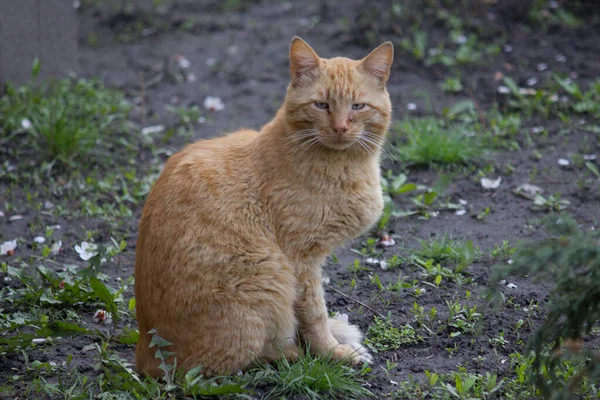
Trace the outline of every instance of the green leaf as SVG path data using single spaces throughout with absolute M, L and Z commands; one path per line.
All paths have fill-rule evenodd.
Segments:
M 150 348 L 156 346 L 160 347 L 159 348 L 172 345 L 172 343 L 164 339 L 157 334 L 155 329 L 152 329 L 147 333 L 152 335 L 151 342 L 149 346 Z
M 117 306 L 114 300 L 114 298 L 107 287 L 99 280 L 95 277 L 90 277 L 90 285 L 94 293 L 98 299 L 104 302 L 107 313 L 108 311 L 117 323 L 118 319 Z
M 32 74 L 31 76 L 32 80 L 35 80 L 39 74 L 41 67 L 41 63 L 38 57 L 36 57 L 33 62 L 32 70 Z
M 416 190 L 417 189 L 417 185 L 413 183 L 407 183 L 402 186 L 393 193 L 397 194 L 401 194 Z
M 52 330 L 52 334 L 49 336 L 63 336 L 77 334 L 87 334 L 91 332 L 87 329 L 74 323 L 70 323 L 62 321 L 57 321 L 51 323 L 48 327 Z
M 586 167 L 599 178 L 600 178 L 600 172 L 597 166 L 589 161 L 585 163 Z
M 134 311 L 134 310 L 136 306 L 136 301 L 135 297 L 133 297 L 129 300 L 128 304 L 128 308 L 130 312 Z
M 407 178 L 406 174 L 399 174 L 392 182 L 391 187 L 394 192 L 395 192 L 406 183 L 407 179 Z
M 424 204 L 426 205 L 430 205 L 434 202 L 437 197 L 437 193 L 432 191 L 430 192 L 426 192 L 424 195 Z

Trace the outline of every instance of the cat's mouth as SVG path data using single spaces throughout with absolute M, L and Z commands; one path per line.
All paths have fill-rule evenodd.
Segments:
M 332 134 L 322 137 L 321 144 L 328 148 L 336 150 L 346 150 L 352 147 L 357 144 L 358 139 L 358 135 L 351 134 L 347 134 L 340 136 L 336 134 Z

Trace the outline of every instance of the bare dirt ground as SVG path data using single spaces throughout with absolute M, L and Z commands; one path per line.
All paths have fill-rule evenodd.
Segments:
M 215 2 L 184 0 L 165 3 L 160 10 L 121 12 L 109 4 L 99 8 L 86 3 L 81 8 L 82 75 L 100 78 L 106 85 L 123 90 L 135 106 L 131 118 L 145 126 L 164 125 L 175 133 L 159 143 L 162 150 L 157 156 L 142 149 L 137 161 L 141 166 L 161 161 L 190 141 L 211 137 L 243 127 L 257 129 L 270 120 L 283 100 L 288 80 L 288 46 L 293 35 L 302 36 L 322 57 L 341 56 L 360 58 L 382 41 L 391 40 L 396 46 L 396 56 L 388 86 L 396 120 L 443 115 L 461 100 L 473 103 L 475 119 L 491 109 L 510 110 L 502 77 L 510 77 L 521 88 L 539 88 L 558 74 L 588 88 L 600 74 L 600 27 L 589 11 L 574 10 L 573 14 L 587 22 L 573 28 L 560 23 L 533 22 L 522 2 L 510 1 L 474 9 L 397 2 L 325 1 L 281 2 Z M 556 112 L 548 115 L 523 109 L 513 110 L 522 120 L 511 141 L 519 146 L 487 147 L 485 157 L 461 167 L 425 166 L 387 160 L 383 164 L 395 173 L 405 172 L 409 181 L 432 188 L 442 173 L 453 177 L 432 205 L 418 208 L 411 193 L 393 198 L 397 210 L 419 210 L 413 216 L 393 217 L 384 229 L 392 235 L 396 245 L 375 250 L 365 236 L 339 250 L 324 271 L 330 280 L 327 299 L 330 310 L 346 314 L 366 332 L 376 313 L 389 314 L 396 326 L 411 325 L 422 335 L 423 341 L 375 354 L 366 382 L 377 399 L 392 395 L 411 376 L 422 380 L 425 370 L 451 374 L 459 365 L 476 374 L 497 373 L 499 378 L 515 377 L 511 354 L 523 353 L 526 339 L 544 317 L 543 310 L 551 284 L 511 279 L 502 290 L 509 302 L 499 310 L 489 310 L 483 297 L 492 266 L 510 261 L 510 249 L 519 243 L 544 237 L 539 222 L 546 212 L 533 210 L 533 201 L 514 194 L 513 190 L 527 182 L 541 187 L 545 196 L 558 194 L 570 202 L 567 209 L 583 229 L 599 229 L 600 197 L 598 181 L 577 157 L 600 155 L 599 114 L 571 113 L 566 123 Z M 74 249 L 92 230 L 96 243 L 109 243 L 116 229 L 106 218 L 42 212 L 20 200 L 30 190 L 38 192 L 37 202 L 51 201 L 71 208 L 78 200 L 53 196 L 42 188 L 44 183 L 21 188 L 5 179 L 0 180 L 1 203 L 10 202 L 15 207 L 0 220 L 0 242 L 15 238 L 32 243 L 34 226 L 60 225 L 53 238 L 62 241 L 63 251 L 54 258 L 55 265 L 86 265 Z M 35 398 L 44 394 L 25 394 L 28 385 L 26 367 L 32 360 L 62 362 L 70 355 L 80 374 L 94 376 L 96 361 L 87 346 L 99 340 L 91 334 L 61 340 L 60 344 L 28 350 L 28 362 L 19 351 L 0 356 L 0 383 L 14 387 L 6 398 Z M 420 242 L 446 236 L 460 242 L 471 241 L 479 254 L 464 272 L 465 282 L 445 277 L 439 287 L 421 276 L 423 270 L 410 258 L 422 248 Z M 449 65 L 427 62 L 429 56 L 420 57 L 401 42 L 413 39 L 418 31 L 427 33 L 429 49 L 440 43 L 452 43 L 448 19 L 440 18 L 440 9 L 455 13 L 466 35 L 476 35 L 482 55 L 477 61 Z M 127 245 L 103 270 L 115 287 L 123 287 L 125 304 L 133 295 L 133 286 L 127 283 L 133 273 L 137 225 L 143 202 L 131 206 L 131 215 L 122 219 L 117 230 Z M 469 334 L 448 324 L 450 303 L 456 301 L 483 314 Z M 196 105 L 200 111 L 185 134 L 180 134 L 181 118 L 166 106 L 190 108 Z M 16 257 L 30 260 L 37 248 L 23 244 L 13 258 L 0 255 L 0 262 L 17 267 Z M 395 254 L 400 260 L 397 267 L 385 269 L 367 265 L 367 258 L 391 260 Z M 459 76 L 464 88 L 455 94 L 441 88 L 440 81 Z M 413 310 L 416 304 L 428 313 L 434 307 L 438 314 L 422 327 Z M 83 326 L 108 329 L 90 321 L 96 307 L 88 306 L 79 311 Z M 134 344 L 113 344 L 113 348 L 124 360 L 133 361 Z M 207 111 L 202 104 L 207 96 L 219 96 L 225 107 L 220 111 Z M 503 178 L 496 189 L 482 189 L 481 178 Z M 403 143 L 402 131 L 392 128 L 389 139 L 392 144 Z M 117 327 L 135 326 L 132 313 L 120 319 Z M 391 289 L 400 279 L 417 284 Z M 461 213 L 444 205 L 460 204 Z M 11 382 L 10 375 L 21 375 L 23 380 Z M 528 321 L 520 330 L 515 328 L 519 320 Z M 23 215 L 22 219 L 10 221 L 10 215 Z M 559 165 L 559 159 L 569 159 L 569 165 Z M 504 337 L 504 345 L 490 339 Z M 498 251 L 506 240 L 505 252 Z M 12 284 L 4 279 L 0 287 Z M 598 343 L 597 333 L 590 343 Z M 487 50 L 494 44 L 499 51 Z

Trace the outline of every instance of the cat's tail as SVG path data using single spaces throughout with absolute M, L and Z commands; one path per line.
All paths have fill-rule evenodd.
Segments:
M 328 322 L 331 333 L 340 344 L 345 344 L 349 345 L 355 349 L 362 362 L 372 362 L 372 356 L 362 344 L 363 335 L 357 326 L 349 324 L 347 314 L 336 314 L 333 318 L 329 318 Z

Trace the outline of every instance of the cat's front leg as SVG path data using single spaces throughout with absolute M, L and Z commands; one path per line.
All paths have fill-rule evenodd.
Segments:
M 356 349 L 347 344 L 340 344 L 331 333 L 328 321 L 328 315 L 321 280 L 322 275 L 320 265 L 305 267 L 298 273 L 298 296 L 295 305 L 295 309 L 298 322 L 298 330 L 300 337 L 309 347 L 311 353 L 321 355 L 326 355 L 331 353 L 335 359 L 346 359 L 354 364 L 359 363 L 362 359 Z

